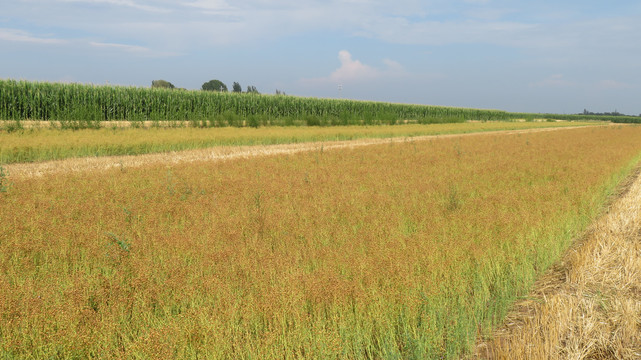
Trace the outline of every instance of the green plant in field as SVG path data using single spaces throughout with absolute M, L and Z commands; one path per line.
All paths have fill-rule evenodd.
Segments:
M 18 120 L 11 122 L 6 122 L 8 123 L 4 126 L 4 130 L 10 133 L 16 132 L 24 129 L 24 128 L 19 120 Z
M 265 218 L 264 197 L 263 193 L 259 191 L 254 194 L 254 205 L 256 213 L 256 217 L 257 233 L 261 241 L 264 237 L 265 229 Z
M 128 253 L 131 249 L 131 242 L 127 239 L 110 232 L 106 234 L 112 243 L 118 245 L 120 249 Z
M 454 150 L 457 158 L 459 158 L 463 155 L 463 151 L 462 150 L 460 141 L 458 141 L 455 143 Z
M 172 173 L 171 169 L 168 169 L 166 175 L 166 189 L 169 195 L 173 195 L 175 192 L 175 188 L 176 184 L 173 173 Z
M 9 185 L 8 178 L 8 172 L 3 168 L 5 167 L 0 166 L 0 192 L 7 192 L 8 190 Z
M 447 210 L 452 211 L 458 210 L 461 206 L 462 206 L 463 202 L 460 192 L 457 186 L 453 185 L 451 185 L 447 197 L 447 202 L 446 206 Z
M 123 236 L 121 236 L 111 232 L 104 233 L 108 239 L 106 257 L 115 265 L 121 265 L 123 260 L 127 259 L 130 253 L 131 249 L 131 241 Z

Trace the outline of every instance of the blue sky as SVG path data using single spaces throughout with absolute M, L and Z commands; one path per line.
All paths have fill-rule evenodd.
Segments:
M 498 109 L 528 112 L 576 113 L 586 109 L 597 112 L 615 111 L 638 115 L 641 109 L 641 1 L 606 1 L 410 0 L 170 0 L 0 0 L 0 78 L 121 85 L 150 86 L 153 79 L 166 79 L 178 87 L 197 89 L 207 80 L 220 79 L 230 87 L 235 80 L 245 88 L 251 84 L 264 93 L 273 93 L 277 88 L 291 95 L 343 98 Z

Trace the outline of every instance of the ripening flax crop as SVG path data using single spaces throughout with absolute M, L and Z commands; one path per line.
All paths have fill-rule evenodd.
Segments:
M 641 126 L 567 129 L 526 134 L 492 134 L 384 144 L 358 148 L 212 162 L 149 166 L 13 180 L 9 190 L 0 194 L 0 353 L 3 357 L 62 358 L 245 358 L 268 359 L 299 358 L 455 358 L 469 349 L 478 335 L 500 320 L 513 300 L 527 292 L 534 279 L 556 260 L 596 214 L 609 191 L 628 172 L 641 153 Z

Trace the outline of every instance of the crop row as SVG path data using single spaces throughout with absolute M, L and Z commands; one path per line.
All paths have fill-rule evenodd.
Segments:
M 459 122 L 467 120 L 509 120 L 509 114 L 504 111 L 360 101 L 310 98 L 301 97 L 177 90 L 33 82 L 9 80 L 0 80 L 0 120 L 46 120 L 91 122 L 117 120 L 140 121 L 198 121 L 210 126 L 318 125 L 394 124 L 407 121 L 420 123 Z
M 596 120 L 618 122 L 640 122 L 641 118 L 628 116 L 516 113 L 496 110 L 349 100 L 309 98 L 279 95 L 264 95 L 253 93 L 236 93 L 176 90 L 156 88 L 101 86 L 81 84 L 69 84 L 7 80 L 0 80 L 0 120 L 51 120 L 63 122 L 63 127 L 98 127 L 99 121 L 189 121 L 198 126 L 267 126 L 316 125 L 320 126 L 339 125 L 363 125 L 413 123 L 452 123 L 470 120 L 517 120 L 553 119 L 573 121 Z

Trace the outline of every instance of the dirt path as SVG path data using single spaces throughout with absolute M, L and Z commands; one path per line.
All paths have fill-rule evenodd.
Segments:
M 388 143 L 399 143 L 411 141 L 424 141 L 429 139 L 493 135 L 500 134 L 504 135 L 550 131 L 569 131 L 585 126 L 577 127 L 548 128 L 517 130 L 492 131 L 473 133 L 437 135 L 372 139 L 363 139 L 343 141 L 329 141 L 273 145 L 243 146 L 223 146 L 204 149 L 137 155 L 94 157 L 76 158 L 36 163 L 24 163 L 12 164 L 3 166 L 13 179 L 20 179 L 38 177 L 73 172 L 98 171 L 116 167 L 130 168 L 150 164 L 173 164 L 200 161 L 221 161 L 239 158 L 285 154 L 290 154 L 307 151 L 340 149 Z M 598 126 L 619 126 L 618 125 L 595 125 Z
M 488 359 L 641 359 L 641 176 L 639 170 L 623 188 L 622 195 L 609 207 L 609 211 L 592 225 L 585 236 L 572 247 L 561 262 L 556 265 L 536 283 L 529 298 L 519 301 L 502 326 L 493 334 L 494 338 L 478 345 L 476 358 Z

